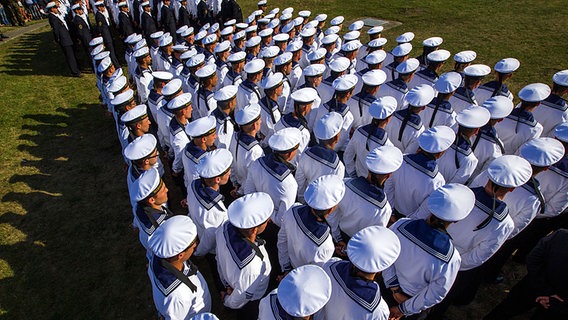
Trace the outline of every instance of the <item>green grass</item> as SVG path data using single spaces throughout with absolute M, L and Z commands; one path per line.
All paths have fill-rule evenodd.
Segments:
M 0 129 L 4 136 L 0 150 L 0 196 L 2 200 L 0 207 L 0 318 L 5 319 L 149 319 L 155 317 L 144 254 L 138 243 L 137 236 L 128 228 L 131 218 L 125 179 L 125 173 L 113 124 L 98 105 L 98 95 L 93 74 L 87 74 L 83 79 L 70 78 L 60 49 L 53 41 L 51 31 L 48 26 L 0 46 Z M 472 48 L 478 52 L 478 61 L 491 65 L 503 57 L 517 57 L 521 62 L 521 67 L 510 83 L 513 93 L 529 82 L 548 82 L 555 71 L 568 68 L 564 35 L 568 25 L 568 10 L 563 1 L 555 0 L 540 3 L 538 7 L 526 0 L 493 2 L 481 1 L 394 1 L 369 1 L 306 0 L 277 2 L 279 7 L 310 8 L 313 14 L 324 12 L 331 17 L 341 14 L 350 22 L 357 18 L 370 17 L 400 21 L 404 25 L 384 32 L 384 36 L 389 39 L 388 50 L 393 47 L 394 37 L 406 31 L 416 32 L 414 55 L 420 54 L 422 39 L 431 36 L 443 36 L 443 47 L 453 52 Z M 476 302 L 468 308 L 450 310 L 455 319 L 478 319 L 504 295 L 504 291 L 514 282 L 509 279 L 503 286 L 483 286 Z M 508 268 L 508 278 L 519 279 L 524 269 L 513 265 Z M 244 13 L 256 9 L 256 0 L 241 3 Z M 85 57 L 81 52 L 78 57 L 84 61 Z

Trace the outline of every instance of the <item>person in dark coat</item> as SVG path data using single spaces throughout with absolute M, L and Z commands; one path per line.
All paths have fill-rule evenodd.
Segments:
M 169 0 L 164 0 L 163 5 L 161 9 L 161 26 L 164 32 L 169 32 L 172 37 L 175 36 L 177 28 L 176 27 L 176 22 L 175 18 L 174 13 L 170 5 L 171 5 L 171 1 Z
M 243 17 L 241 8 L 238 3 L 234 0 L 223 0 L 221 7 L 221 13 L 222 21 L 224 22 L 228 21 L 232 19 L 235 19 L 237 23 L 239 23 L 243 22 Z
M 132 3 L 132 10 L 133 24 L 136 31 L 136 32 L 140 32 L 140 31 L 141 19 L 140 21 L 141 11 L 140 7 L 141 5 L 141 1 L 139 0 L 133 0 Z
M 79 4 L 75 4 L 72 8 L 76 14 L 73 18 L 73 23 L 77 32 L 77 36 L 80 41 L 83 48 L 86 54 L 88 59 L 90 59 L 90 50 L 89 42 L 92 40 L 91 27 L 87 14 L 86 16 L 84 13 L 83 7 Z
M 141 15 L 141 24 L 142 32 L 146 39 L 148 43 L 148 44 L 152 43 L 152 39 L 150 37 L 151 34 L 157 31 L 158 31 L 156 23 L 151 13 L 151 9 L 149 1 L 145 1 L 141 3 L 143 10 L 143 11 Z
M 61 47 L 65 56 L 68 66 L 71 72 L 72 76 L 77 77 L 81 77 L 82 75 L 79 68 L 75 54 L 74 46 L 74 42 L 69 32 L 69 27 L 65 21 L 60 17 L 59 10 L 55 2 L 51 2 L 45 7 L 49 12 L 48 20 L 53 30 L 55 40 Z
M 120 9 L 119 18 L 119 31 L 122 38 L 124 39 L 130 35 L 135 32 L 133 23 L 131 15 L 130 15 L 126 1 L 124 1 L 119 3 L 119 11 Z
M 111 32 L 109 19 L 103 14 L 106 10 L 106 8 L 103 1 L 99 1 L 95 3 L 97 10 L 95 14 L 95 19 L 96 23 L 95 34 L 102 37 L 104 45 L 106 50 L 110 52 L 110 57 L 116 69 L 120 66 L 119 62 L 115 53 L 114 45 Z
M 181 5 L 178 12 L 178 28 L 184 26 L 184 25 L 191 26 L 191 22 L 190 15 L 188 11 L 186 6 L 187 4 L 187 0 L 181 0 L 180 3 Z
M 209 14 L 207 5 L 204 0 L 199 0 L 199 2 L 197 6 L 197 22 L 199 26 L 202 26 L 209 22 Z

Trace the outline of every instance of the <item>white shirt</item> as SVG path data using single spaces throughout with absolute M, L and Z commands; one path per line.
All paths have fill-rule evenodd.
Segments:
M 231 117 L 219 109 L 215 109 L 217 110 L 213 110 L 212 115 L 216 117 L 217 123 L 217 138 L 215 143 L 218 148 L 224 148 L 229 150 L 233 136 L 234 132 L 234 126 Z
M 495 125 L 495 128 L 504 145 L 506 155 L 507 154 L 517 154 L 522 145 L 532 139 L 539 138 L 543 130 L 542 125 L 535 120 L 532 113 L 515 108 L 510 115 Z
M 474 91 L 467 90 L 463 87 L 459 87 L 449 101 L 452 107 L 457 114 L 472 105 L 481 105 L 477 101 Z
M 456 114 L 448 101 L 441 101 L 434 117 L 434 113 L 436 106 L 437 100 L 436 96 L 426 107 L 425 109 L 420 112 L 420 116 L 424 125 L 426 130 L 432 127 L 442 125 L 447 126 L 457 131 Z M 431 126 L 429 126 L 433 115 L 434 119 Z
M 373 119 L 369 112 L 369 108 L 373 101 L 376 100 L 375 96 L 362 92 L 352 96 L 348 101 L 347 104 L 353 117 L 352 128 L 357 128 L 360 126 L 369 124 Z
M 346 172 L 349 177 L 355 177 L 360 176 L 365 178 L 368 174 L 368 170 L 366 164 L 366 157 L 369 152 L 380 146 L 388 145 L 391 146 L 393 145 L 389 138 L 388 134 L 383 128 L 372 128 L 373 125 L 369 124 L 357 128 L 354 132 L 345 150 L 343 158 L 345 162 Z
M 247 79 L 238 85 L 237 96 L 237 104 L 234 113 L 236 114 L 246 106 L 254 103 L 258 103 L 261 97 L 261 93 L 259 87 L 255 84 Z
M 295 177 L 298 184 L 298 198 L 303 201 L 303 195 L 308 185 L 320 176 L 332 174 L 336 175 L 340 178 L 343 179 L 345 172 L 345 168 L 336 152 L 330 149 L 317 145 L 306 150 L 299 159 Z
M 261 99 L 260 103 L 261 109 L 260 113 L 261 115 L 261 126 L 260 131 L 264 137 L 260 144 L 264 147 L 268 146 L 268 141 L 269 139 L 275 131 L 275 126 L 278 121 L 280 121 L 281 115 L 279 104 L 265 96 Z
M 397 110 L 404 109 L 407 105 L 407 101 L 406 103 L 405 97 L 409 90 L 407 85 L 404 81 L 400 79 L 395 79 L 397 80 L 387 82 L 380 86 L 380 87 L 376 94 L 377 98 L 388 96 L 394 97 L 397 101 Z
M 340 132 L 340 136 L 339 140 L 335 146 L 335 151 L 345 151 L 346 146 L 349 141 L 350 132 L 353 121 L 353 116 L 347 104 L 341 104 L 335 100 L 331 100 L 318 108 L 318 112 L 315 119 L 316 123 L 326 114 L 332 111 L 336 112 L 342 115 L 343 119 L 343 123 L 342 128 Z
M 301 133 L 301 138 L 299 146 L 297 150 L 297 154 L 291 162 L 296 165 L 298 160 L 301 156 L 301 155 L 307 147 L 310 142 L 311 135 L 309 129 L 304 126 L 299 119 L 294 117 L 291 113 L 283 115 L 275 126 L 275 133 L 281 129 L 289 127 L 295 127 L 299 129 Z
M 187 189 L 189 188 L 193 180 L 199 179 L 199 175 L 197 171 L 197 165 L 200 159 L 201 159 L 206 155 L 206 151 L 197 146 L 191 141 L 186 144 L 186 145 L 181 154 L 183 167 L 184 171 L 184 183 Z
M 258 141 L 253 136 L 240 132 L 238 133 L 234 133 L 229 149 L 233 157 L 232 169 L 230 174 L 231 180 L 234 184 L 240 185 L 239 192 L 243 192 L 243 187 L 247 179 L 249 166 L 256 160 L 265 155 Z
M 480 86 L 474 90 L 476 99 L 479 105 L 483 105 L 484 102 L 490 98 L 491 98 L 495 88 L 499 83 L 496 81 L 491 81 Z M 498 92 L 497 96 L 504 96 L 508 98 L 513 102 L 514 96 L 509 90 L 504 84 Z
M 149 69 L 141 72 L 141 75 L 135 74 L 134 78 L 136 83 L 138 96 L 139 100 L 141 104 L 146 104 L 150 93 L 151 87 L 153 83 L 153 78 Z
M 194 110 L 192 114 L 195 119 L 208 116 L 217 108 L 217 102 L 214 98 L 214 93 L 208 90 L 202 89 L 196 92 L 197 97 L 196 98 L 197 103 L 194 107 Z
M 172 59 L 171 56 L 168 56 L 161 50 L 160 49 L 153 59 L 155 58 L 155 60 L 153 60 L 153 70 L 156 71 L 164 71 L 171 72 Z
M 450 148 L 448 148 L 442 157 L 437 160 L 440 172 L 445 179 L 446 183 L 456 183 L 465 184 L 469 179 L 473 173 L 477 165 L 478 161 L 471 149 L 471 147 L 468 141 L 462 137 L 459 137 L 457 144 L 453 143 Z
M 171 148 L 174 154 L 174 159 L 172 165 L 172 170 L 176 173 L 180 173 L 183 169 L 183 152 L 186 146 L 190 141 L 188 136 L 185 131 L 185 125 L 181 125 L 176 118 L 172 118 L 170 125 L 170 142 Z
M 525 184 L 516 188 L 513 191 L 506 194 L 503 200 L 509 209 L 509 214 L 512 219 L 515 227 L 507 239 L 511 239 L 519 233 L 540 213 L 541 203 L 535 190 L 535 188 L 530 180 Z M 541 189 L 537 186 L 539 190 Z M 546 198 L 544 198 L 545 202 Z
M 166 99 L 162 99 L 160 103 L 162 105 L 158 108 L 155 120 L 158 126 L 158 138 L 160 145 L 164 148 L 168 150 L 168 155 L 173 157 L 174 153 L 171 145 L 170 136 L 170 122 L 174 116 L 172 112 L 166 107 L 167 103 Z
M 547 217 L 554 217 L 562 213 L 568 206 L 568 157 L 565 157 L 556 164 L 550 167 L 549 170 L 539 173 L 537 177 L 541 184 L 541 190 L 546 202 L 544 214 L 537 215 L 536 219 Z
M 386 125 L 385 129 L 393 145 L 398 148 L 404 153 L 415 153 L 418 149 L 418 138 L 425 130 L 419 114 L 411 112 L 401 137 L 399 131 L 403 129 L 402 125 L 406 116 L 407 112 L 410 112 L 409 108 L 397 111 L 393 115 L 390 122 Z
M 504 146 L 502 142 L 499 138 L 494 128 L 485 126 L 481 128 L 478 134 L 480 136 L 476 146 L 473 151 L 475 156 L 478 160 L 478 162 L 475 170 L 471 177 L 475 177 L 484 170 L 485 170 L 490 163 L 495 159 L 503 155 L 503 153 L 499 144 Z M 478 136 L 477 135 L 471 138 L 475 142 Z
M 546 100 L 542 101 L 542 103 L 534 110 L 533 115 L 536 120 L 543 126 L 543 131 L 541 135 L 547 137 L 554 137 L 554 130 L 556 126 L 562 122 L 568 122 L 568 106 L 565 100 L 557 95 L 551 94 Z

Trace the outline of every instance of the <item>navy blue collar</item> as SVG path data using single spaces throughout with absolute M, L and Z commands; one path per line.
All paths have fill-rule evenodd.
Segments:
M 228 221 L 224 226 L 223 231 L 226 242 L 231 256 L 234 261 L 240 270 L 246 267 L 255 258 L 256 254 L 254 250 L 247 241 L 245 241 L 239 231 Z
M 362 126 L 357 129 L 359 132 L 369 139 L 382 146 L 385 144 L 388 138 L 387 136 L 387 132 L 382 128 L 377 127 L 371 124 L 367 124 L 367 125 Z
M 330 112 L 336 112 L 340 114 L 344 117 L 349 112 L 349 108 L 346 104 L 338 102 L 336 99 L 331 99 L 331 100 L 325 103 L 324 105 L 326 109 Z
M 438 110 L 443 111 L 450 111 L 446 113 L 451 113 L 452 110 L 450 101 L 445 100 L 441 100 L 438 105 Z M 437 106 L 436 105 L 440 99 L 439 97 L 435 97 L 427 106 L 433 109 Z
M 476 199 L 475 204 L 476 207 L 487 214 L 490 214 L 492 209 L 493 203 L 493 197 L 486 193 L 484 187 L 479 187 L 471 189 L 474 193 Z M 503 221 L 508 215 L 508 210 L 507 206 L 505 202 L 497 199 L 495 199 L 495 210 L 492 217 L 499 221 Z
M 259 144 L 257 140 L 252 136 L 243 132 L 236 133 L 237 135 L 237 139 L 238 145 L 242 147 L 246 150 L 248 151 L 252 149 L 255 146 Z
M 193 140 L 192 140 L 186 145 L 185 149 L 185 153 L 188 158 L 196 164 L 197 164 L 202 157 L 206 154 L 206 151 L 204 150 L 200 147 L 194 144 Z
M 416 113 L 410 112 L 409 107 L 395 112 L 395 117 L 402 121 L 403 121 L 409 112 L 408 122 L 411 126 L 417 130 L 422 126 L 422 123 L 420 115 Z
M 155 255 L 152 259 L 151 266 L 156 281 L 155 282 L 156 287 L 159 289 L 164 296 L 167 296 L 173 292 L 182 282 L 170 271 L 164 267 L 161 262 L 163 260 Z M 193 273 L 197 272 L 197 270 L 192 270 L 190 266 L 187 261 L 183 263 L 185 266 L 181 272 L 185 275 L 189 277 Z
M 361 197 L 375 206 L 382 209 L 386 205 L 387 201 L 386 196 L 383 189 L 379 187 L 368 182 L 367 178 L 361 177 L 357 177 L 359 178 L 352 179 L 346 182 L 346 186 L 352 191 Z
M 154 219 L 159 225 L 167 219 L 167 212 L 164 210 L 157 210 L 151 207 L 145 206 L 137 203 L 135 213 L 137 218 L 142 224 L 141 229 L 148 235 L 152 235 L 156 229 L 147 214 L 147 212 L 151 214 Z
M 494 80 L 481 85 L 486 89 L 492 91 L 496 90 L 495 89 L 499 84 L 499 82 L 495 80 Z M 505 95 L 503 96 L 508 96 L 509 94 L 509 90 L 506 84 L 502 83 L 501 82 L 500 87 L 498 94 Z
M 520 108 L 515 108 L 508 117 L 508 118 L 522 122 L 530 125 L 532 124 L 536 124 L 536 121 L 532 113 L 526 110 L 524 110 Z
M 418 220 L 408 220 L 399 225 L 397 229 L 402 235 L 417 245 L 427 253 L 440 260 L 446 263 L 450 262 L 454 253 L 454 247 L 448 234 L 439 230 L 432 228 L 424 220 L 420 219 Z
M 199 203 L 207 210 L 209 210 L 215 206 L 220 210 L 225 210 L 218 204 L 225 198 L 219 192 L 211 188 L 204 185 L 202 179 L 197 179 L 192 182 L 191 187 Z
M 299 118 L 294 117 L 293 113 L 289 113 L 285 115 L 280 119 L 285 127 L 294 127 L 299 129 L 300 130 L 304 129 L 305 128 L 302 122 Z
M 562 111 L 566 111 L 568 109 L 568 105 L 564 99 L 562 97 L 552 93 L 546 98 L 544 102 L 545 102 L 544 105 L 555 108 Z
M 428 158 L 427 156 L 421 153 L 414 154 L 409 154 L 404 156 L 404 161 L 410 165 L 417 170 L 425 174 L 431 178 L 433 178 L 437 175 L 438 171 L 438 166 L 436 160 Z
M 340 162 L 340 160 L 337 154 L 334 150 L 326 148 L 320 145 L 316 145 L 307 149 L 304 153 L 311 158 L 333 169 L 336 169 Z
M 276 320 L 294 320 L 295 318 L 289 315 L 283 308 L 280 302 L 279 302 L 277 294 L 270 294 L 269 297 L 270 305 L 272 312 L 273 315 Z
M 324 222 L 318 221 L 314 215 L 310 212 L 310 207 L 306 205 L 299 206 L 293 207 L 292 212 L 297 224 L 300 229 L 315 245 L 320 246 L 325 242 L 330 235 L 330 229 L 328 225 Z
M 406 82 L 399 78 L 397 78 L 387 83 L 389 86 L 399 91 L 404 92 L 408 91 L 408 86 Z
M 351 262 L 347 261 L 337 261 L 330 266 L 331 275 L 332 275 L 334 279 L 351 299 L 367 311 L 371 313 L 378 307 L 381 301 L 381 295 L 379 285 L 374 281 L 368 281 L 352 275 L 352 270 L 353 266 Z
M 550 167 L 550 169 L 557 173 L 561 174 L 565 177 L 568 177 L 568 156 L 565 155 L 562 159 Z
M 276 156 L 272 153 L 259 159 L 259 162 L 263 168 L 280 182 L 284 180 L 291 172 L 289 168 L 283 162 L 276 161 L 275 157 Z

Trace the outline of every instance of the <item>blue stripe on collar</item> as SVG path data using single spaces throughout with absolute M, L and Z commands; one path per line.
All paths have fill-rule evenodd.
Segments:
M 240 270 L 242 269 L 252 262 L 256 255 L 254 250 L 247 242 L 243 240 L 241 235 L 235 227 L 228 221 L 223 227 L 223 231 L 227 246 L 229 250 L 231 256 L 233 260 Z
M 351 270 L 352 264 L 347 261 L 337 261 L 330 266 L 330 270 L 333 277 L 347 295 L 355 302 L 367 311 L 371 313 L 378 307 L 381 301 L 381 297 L 379 285 L 374 281 L 367 281 L 351 276 Z
M 550 94 L 542 103 L 542 105 L 556 109 L 564 112 L 568 109 L 568 105 L 564 99 L 562 97 L 555 94 Z
M 425 174 L 431 178 L 434 178 L 438 173 L 438 166 L 436 160 L 430 159 L 423 154 L 417 153 L 419 154 L 410 154 L 404 156 L 404 161 L 406 162 L 414 168 Z
M 225 198 L 219 192 L 209 187 L 203 185 L 202 179 L 195 179 L 191 184 L 191 188 L 196 198 L 201 205 L 203 207 L 207 210 L 211 210 L 213 207 L 217 206 L 220 210 L 224 209 L 218 204 Z
M 532 127 L 535 127 L 538 123 L 535 119 L 532 113 L 528 111 L 520 109 L 521 108 L 515 108 L 507 118 L 508 118 L 514 121 L 517 121 Z
M 190 141 L 186 146 L 185 150 L 184 151 L 186 156 L 192 161 L 196 164 L 197 164 L 202 157 L 206 154 L 206 151 L 197 146 L 192 142 L 194 141 Z
M 388 138 L 387 133 L 384 129 L 380 128 L 375 128 L 374 132 L 373 133 L 369 138 L 369 139 L 382 146 L 385 144 Z M 368 124 L 363 126 L 362 126 L 357 129 L 364 137 L 368 137 L 371 129 L 372 124 Z
M 173 292 L 182 282 L 171 272 L 161 265 L 161 261 L 162 259 L 156 256 L 153 256 L 151 264 L 152 271 L 154 275 L 154 282 L 161 293 L 165 296 L 167 296 Z M 191 271 L 189 267 L 185 261 L 185 266 L 182 272 L 184 275 L 188 275 Z
M 306 205 L 299 206 L 293 207 L 292 212 L 294 218 L 297 224 L 300 229 L 312 242 L 318 246 L 321 246 L 327 239 L 330 235 L 330 228 L 325 222 L 321 222 L 317 221 L 316 217 L 310 212 L 310 208 Z
M 408 122 L 406 123 L 416 130 L 418 130 L 423 126 L 420 115 L 412 112 L 408 119 Z M 405 108 L 407 109 L 400 110 L 395 112 L 395 117 L 401 121 L 404 121 L 405 115 L 409 112 L 409 108 Z
M 450 262 L 454 253 L 454 247 L 450 239 L 449 235 L 438 230 L 431 228 L 424 220 L 420 219 L 421 220 L 409 220 L 404 222 L 398 226 L 397 230 L 406 238 L 434 257 L 446 263 Z
M 487 214 L 490 214 L 492 209 L 493 203 L 493 198 L 486 193 L 483 187 L 479 187 L 471 189 L 475 195 L 476 200 L 475 202 L 475 206 Z M 509 212 L 508 208 L 505 202 L 500 200 L 496 199 L 495 210 L 492 217 L 501 222 L 506 218 Z
M 152 235 L 156 229 L 150 220 L 145 211 L 146 207 L 136 203 L 136 209 L 135 213 L 138 220 L 142 223 L 141 228 L 148 236 Z M 149 208 L 149 210 L 156 221 L 159 225 L 166 220 L 167 216 L 166 212 L 162 210 L 163 211 L 152 209 L 154 208 Z
M 362 198 L 369 202 L 373 205 L 377 207 L 383 209 L 387 202 L 386 196 L 383 189 L 369 183 L 366 178 L 362 177 L 358 177 L 350 180 L 345 183 L 346 187 L 347 187 Z
M 236 133 L 238 141 L 239 146 L 243 147 L 245 150 L 249 151 L 255 146 L 259 144 L 259 142 L 252 136 L 248 134 L 242 133 Z
M 292 113 L 289 113 L 281 117 L 282 124 L 286 127 L 294 127 L 300 129 L 298 130 L 302 130 L 305 128 L 299 118 L 294 117 Z
M 336 169 L 340 162 L 338 155 L 335 151 L 318 145 L 308 148 L 304 153 L 311 158 L 333 169 Z
M 274 158 L 274 154 L 270 154 L 259 159 L 259 162 L 264 169 L 272 176 L 281 182 L 287 177 L 291 174 L 290 169 L 284 164 L 275 160 Z

